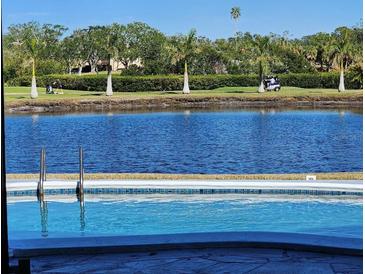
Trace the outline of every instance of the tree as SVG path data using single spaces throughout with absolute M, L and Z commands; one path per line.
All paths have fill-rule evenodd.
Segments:
M 66 29 L 66 28 L 60 25 L 55 25 L 47 24 L 42 26 L 38 23 L 34 22 L 29 22 L 29 23 L 13 25 L 10 26 L 8 35 L 12 45 L 19 48 L 26 58 L 31 60 L 32 66 L 32 79 L 31 92 L 30 96 L 33 100 L 38 97 L 38 93 L 36 83 L 36 63 L 38 59 L 43 57 L 45 59 L 54 57 L 55 50 L 60 37 Z
M 238 29 L 237 24 L 239 19 L 241 15 L 240 7 L 232 7 L 231 12 L 230 11 L 231 18 L 234 22 L 235 26 L 235 33 L 239 32 L 238 31 Z
M 181 61 L 184 65 L 184 79 L 183 94 L 189 94 L 190 92 L 188 76 L 188 64 L 192 59 L 196 51 L 196 42 L 197 44 L 196 30 L 192 29 L 187 35 L 181 35 L 173 37 L 174 38 L 170 40 L 169 51 L 172 57 L 172 62 L 175 64 L 179 64 Z
M 271 37 L 268 36 L 254 35 L 252 40 L 253 44 L 253 48 L 256 55 L 256 59 L 259 66 L 259 74 L 260 84 L 258 90 L 261 93 L 265 91 L 264 86 L 264 76 L 265 72 L 267 72 L 269 66 L 269 62 L 273 60 L 274 58 L 272 55 L 273 46 L 271 42 Z
M 108 63 L 107 64 L 107 73 L 108 71 L 107 82 L 106 95 L 109 96 L 113 95 L 112 84 L 112 71 L 111 60 L 118 56 L 118 48 L 120 51 L 120 47 L 117 46 L 121 42 L 120 39 L 122 38 L 121 33 L 123 31 L 123 27 L 120 25 L 115 23 L 109 26 L 104 26 L 99 29 L 102 33 L 104 43 L 99 45 L 100 57 L 106 59 Z
M 106 42 L 102 39 L 106 38 L 103 32 L 104 27 L 100 26 L 89 26 L 88 28 L 80 30 L 74 32 L 73 36 L 77 37 L 79 48 L 80 53 L 79 66 L 79 75 L 81 75 L 82 66 L 87 62 L 90 66 L 90 70 L 94 73 L 97 72 L 97 65 L 101 58 L 101 53 L 103 45 Z
M 331 59 L 330 55 L 331 45 L 331 35 L 327 33 L 320 32 L 313 35 L 306 36 L 302 38 L 305 53 L 307 58 L 317 70 L 322 71 L 326 71 L 328 72 L 331 68 Z
M 339 67 L 340 71 L 340 79 L 339 84 L 338 91 L 341 92 L 345 91 L 344 77 L 344 73 L 347 68 L 350 64 L 352 60 L 353 54 L 353 45 L 351 39 L 351 30 L 346 27 L 337 28 L 333 34 L 332 47 L 332 51 L 331 51 L 333 58 L 335 62 Z
M 65 64 L 66 65 L 68 74 L 72 74 L 72 68 L 78 65 L 78 53 L 76 49 L 78 45 L 77 46 L 77 41 L 74 37 L 70 36 L 65 38 L 62 42 L 61 47 L 61 57 Z
M 86 29 L 81 30 L 77 29 L 69 36 L 64 38 L 61 44 L 61 58 L 66 65 L 68 71 L 70 74 L 73 67 L 78 67 L 78 75 L 81 76 L 83 66 L 88 62 L 89 50 L 88 41 L 87 37 L 88 33 Z

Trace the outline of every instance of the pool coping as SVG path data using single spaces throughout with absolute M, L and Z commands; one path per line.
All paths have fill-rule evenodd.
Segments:
M 296 233 L 266 232 L 212 232 L 208 233 L 194 233 L 151 235 L 123 236 L 109 236 L 58 238 L 24 239 L 10 240 L 9 244 L 13 258 L 34 257 L 48 255 L 98 254 L 103 253 L 114 253 L 139 252 L 184 249 L 223 248 L 252 248 L 285 249 L 300 251 L 314 252 L 358 256 L 362 256 L 363 248 L 363 240 L 359 238 L 338 237 Z
M 88 180 L 84 182 L 84 193 L 89 194 L 141 194 L 139 193 L 148 194 L 153 193 L 168 194 L 172 193 L 179 194 L 217 194 L 232 193 L 255 194 L 296 194 L 319 195 L 353 195 L 362 196 L 363 190 L 363 184 L 362 180 L 318 180 L 314 181 L 296 180 L 195 180 Z M 31 180 L 7 180 L 7 192 L 9 196 L 14 196 L 35 195 L 37 190 L 37 181 Z M 46 194 L 74 194 L 76 191 L 77 181 L 73 180 L 51 180 L 44 182 L 44 189 Z

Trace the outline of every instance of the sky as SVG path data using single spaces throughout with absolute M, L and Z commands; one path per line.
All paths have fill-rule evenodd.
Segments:
M 41 0 L 2 0 L 2 10 L 3 30 L 5 34 L 9 25 L 34 21 L 42 23 L 61 24 L 69 28 L 68 34 L 74 29 L 87 27 L 91 25 L 106 25 L 114 22 L 125 24 L 135 21 L 144 22 L 168 35 L 186 33 L 193 28 L 197 29 L 198 34 L 212 39 L 232 37 L 235 31 L 234 24 L 230 17 L 230 11 L 232 7 L 237 6 L 241 8 L 241 17 L 237 26 L 239 31 L 263 34 L 274 33 L 279 34 L 288 31 L 291 38 L 297 38 L 318 32 L 332 32 L 337 26 L 353 26 L 359 24 L 362 18 L 362 0 L 174 0 Z

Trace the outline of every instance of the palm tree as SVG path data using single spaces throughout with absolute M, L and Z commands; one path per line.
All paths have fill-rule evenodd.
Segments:
M 111 60 L 118 56 L 118 46 L 120 33 L 119 31 L 121 27 L 119 24 L 114 23 L 114 24 L 107 26 L 97 27 L 93 27 L 96 35 L 100 36 L 100 39 L 96 40 L 98 44 L 97 45 L 101 50 L 100 55 L 106 58 L 108 62 L 107 67 L 107 81 L 106 96 L 113 96 L 112 81 L 112 71 Z
M 113 95 L 112 84 L 112 72 L 111 59 L 117 55 L 116 52 L 116 48 L 118 40 L 118 25 L 116 24 L 111 25 L 113 26 L 108 27 L 106 43 L 107 48 L 108 66 L 108 70 L 107 85 L 106 94 L 107 96 L 111 96 Z
M 39 59 L 55 58 L 57 55 L 57 49 L 59 45 L 59 40 L 58 40 L 67 29 L 60 25 L 54 25 L 46 24 L 41 26 L 39 23 L 33 22 L 23 24 L 11 25 L 8 34 L 10 38 L 11 44 L 20 48 L 21 54 L 31 61 L 32 65 L 32 83 L 30 96 L 33 100 L 38 97 L 38 93 L 36 83 L 36 64 Z
M 241 15 L 240 7 L 233 7 L 230 12 L 231 18 L 234 22 L 235 26 L 235 33 L 239 32 L 238 31 L 237 24 L 239 19 Z
M 191 56 L 193 53 L 195 49 L 196 35 L 196 30 L 192 29 L 188 34 L 185 39 L 183 46 L 184 66 L 184 82 L 183 93 L 185 94 L 189 94 L 190 92 L 188 76 L 188 63 L 187 65 L 188 60 Z
M 260 84 L 258 89 L 258 93 L 265 92 L 264 85 L 264 74 L 267 68 L 268 64 L 273 58 L 271 55 L 272 46 L 271 43 L 271 39 L 269 36 L 265 36 L 255 35 L 253 41 L 254 50 L 255 50 L 259 67 L 259 74 Z
M 189 94 L 190 92 L 188 74 L 188 63 L 190 59 L 191 61 L 192 56 L 196 51 L 196 30 L 192 29 L 187 35 L 181 36 L 183 35 L 172 37 L 171 41 L 167 49 L 171 56 L 172 63 L 176 65 L 183 61 L 184 64 L 184 79 L 183 94 Z
M 335 63 L 339 66 L 340 72 L 340 79 L 339 84 L 338 91 L 341 92 L 345 91 L 344 77 L 344 73 L 351 61 L 352 57 L 353 50 L 353 46 L 351 42 L 351 34 L 349 29 L 345 27 L 341 27 L 337 29 L 333 35 L 332 46 L 331 54 Z
M 24 52 L 30 57 L 32 64 L 32 77 L 31 90 L 30 97 L 35 100 L 38 96 L 38 94 L 36 82 L 36 71 L 35 67 L 36 63 L 36 60 L 41 49 L 44 43 L 37 37 L 35 29 L 34 30 L 35 25 L 30 25 L 30 24 L 24 28 L 24 33 L 21 33 L 21 38 L 12 43 L 14 45 L 23 47 Z
M 28 41 L 29 45 L 26 46 L 29 47 L 29 51 L 32 59 L 32 77 L 31 92 L 30 96 L 33 100 L 34 99 L 38 97 L 38 93 L 37 89 L 35 71 L 35 62 L 37 55 L 37 40 L 36 38 L 32 38 Z

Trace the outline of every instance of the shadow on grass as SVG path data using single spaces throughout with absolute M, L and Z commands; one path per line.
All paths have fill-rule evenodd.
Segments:
M 259 92 L 256 91 L 225 91 L 221 93 L 228 93 L 243 94 L 255 94 Z
M 165 91 L 157 93 L 161 95 L 170 94 L 182 94 L 182 92 L 170 91 Z
M 80 96 L 101 96 L 105 94 L 103 93 L 90 93 L 86 94 L 80 94 Z

